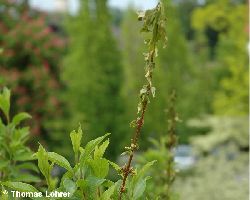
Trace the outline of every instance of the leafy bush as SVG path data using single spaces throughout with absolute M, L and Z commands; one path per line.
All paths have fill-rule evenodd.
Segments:
M 81 128 L 79 127 L 78 131 L 72 131 L 70 135 L 75 157 L 75 164 L 72 168 L 70 164 L 63 156 L 53 152 L 47 152 L 40 144 L 38 151 L 35 155 L 38 161 L 39 168 L 46 180 L 49 191 L 63 191 L 70 192 L 72 198 L 81 199 L 94 199 L 107 200 L 111 198 L 118 199 L 119 192 L 119 188 L 121 184 L 121 180 L 114 182 L 108 179 L 107 176 L 109 172 L 110 165 L 114 167 L 117 172 L 122 172 L 119 166 L 103 157 L 104 154 L 109 144 L 109 139 L 104 140 L 109 134 L 99 137 L 87 143 L 84 148 L 81 145 L 81 141 L 83 134 Z M 142 195 L 145 189 L 147 177 L 144 177 L 147 170 L 154 162 L 150 162 L 137 172 L 129 182 L 127 188 L 126 199 L 139 199 Z M 58 188 L 50 174 L 55 163 L 68 171 L 63 175 Z
M 233 143 L 240 149 L 246 149 L 249 147 L 248 138 L 249 140 L 248 129 L 249 124 L 248 117 L 219 117 L 207 116 L 201 119 L 194 119 L 189 121 L 189 126 L 192 126 L 196 128 L 208 128 L 212 129 L 205 135 L 201 136 L 196 136 L 191 139 L 192 144 L 195 146 L 198 152 L 207 153 L 211 152 L 214 149 L 219 148 L 223 145 L 227 145 L 229 143 Z
M 192 173 L 183 177 L 178 178 L 175 186 L 180 196 L 180 199 L 191 200 L 198 200 L 202 199 L 207 200 L 233 200 L 237 199 L 248 200 L 248 179 L 249 175 L 248 170 L 248 154 L 239 152 L 235 146 L 236 145 L 231 145 L 226 148 L 222 149 L 214 155 L 211 155 L 200 159 Z
M 22 121 L 32 117 L 26 113 L 18 113 L 11 119 L 9 114 L 10 108 L 10 91 L 6 88 L 4 88 L 2 94 L 0 94 L 0 106 L 1 114 L 2 118 L 0 118 L 0 161 L 1 159 L 0 166 L 0 181 L 6 181 L 10 180 L 15 181 L 34 182 L 38 182 L 41 180 L 36 176 L 38 169 L 32 161 L 33 160 L 32 156 L 33 152 L 29 148 L 25 146 L 25 144 L 29 137 L 29 127 L 21 127 L 20 124 Z
M 15 115 L 13 119 L 9 119 L 10 99 L 10 92 L 6 87 L 0 95 L 0 108 L 3 114 L 0 124 L 0 145 L 1 149 L 0 154 L 1 158 L 0 171 L 2 190 L 11 189 L 23 192 L 35 192 L 39 193 L 39 190 L 25 182 L 40 182 L 40 191 L 59 192 L 70 192 L 70 199 L 97 199 L 101 200 L 118 199 L 119 196 L 122 179 L 115 182 L 111 181 L 108 176 L 111 165 L 122 177 L 122 169 L 116 164 L 103 157 L 106 150 L 109 144 L 109 139 L 105 139 L 109 133 L 88 142 L 83 149 L 81 145 L 83 134 L 81 127 L 76 131 L 71 131 L 70 136 L 74 152 L 75 162 L 73 168 L 69 161 L 61 155 L 54 152 L 47 152 L 44 147 L 40 144 L 37 153 L 33 153 L 25 144 L 29 136 L 29 132 L 27 127 L 20 128 L 18 127 L 22 120 L 31 117 L 26 113 L 20 113 Z M 146 187 L 146 182 L 149 178 L 146 174 L 149 168 L 153 165 L 154 161 L 146 164 L 140 169 L 135 169 L 132 176 L 127 179 L 126 191 L 124 195 L 124 199 L 141 199 Z M 66 170 L 59 182 L 51 175 L 56 164 Z M 45 187 L 38 177 L 31 174 L 30 172 L 37 173 L 39 169 L 45 179 L 46 185 Z M 31 160 L 38 160 L 38 168 L 36 166 Z M 8 198 L 8 194 L 3 193 L 1 198 Z M 55 199 L 51 197 L 45 199 Z
M 248 33 L 247 29 L 248 19 L 245 13 L 247 12 L 248 6 L 245 1 L 229 1 L 219 0 L 206 4 L 208 5 L 196 9 L 192 14 L 192 25 L 198 35 L 201 34 L 207 35 L 211 34 L 207 42 L 210 43 L 212 57 L 215 62 L 216 69 L 214 76 L 218 76 L 214 86 L 216 89 L 214 99 L 211 99 L 213 106 L 214 113 L 221 115 L 235 116 L 236 115 L 247 115 L 248 113 L 249 96 L 248 89 L 249 85 L 248 64 L 248 50 L 246 47 L 248 43 Z M 210 15 L 212 11 L 214 15 Z
M 208 200 L 212 199 L 215 200 L 228 200 L 241 199 L 243 200 L 248 199 L 248 179 L 249 175 L 248 168 L 249 161 L 248 152 L 249 147 L 248 140 L 248 118 L 223 118 L 209 117 L 202 120 L 193 120 L 191 125 L 199 127 L 209 126 L 211 130 L 204 136 L 197 136 L 192 139 L 192 143 L 197 151 L 197 156 L 199 159 L 191 173 L 177 179 L 176 188 L 180 188 L 179 193 L 181 199 L 192 200 L 197 200 L 201 199 Z

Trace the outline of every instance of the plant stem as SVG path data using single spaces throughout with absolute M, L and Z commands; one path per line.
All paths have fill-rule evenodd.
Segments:
M 124 175 L 122 185 L 120 190 L 120 194 L 119 199 L 121 200 L 122 194 L 124 191 L 125 193 L 125 186 L 128 175 L 130 174 L 132 169 L 131 166 L 131 165 L 136 148 L 132 148 L 131 151 L 128 161 L 128 162 L 125 167 L 123 175 Z M 131 143 L 131 146 L 138 146 L 136 145 L 138 142 L 139 136 L 143 125 L 144 119 L 146 108 L 148 103 L 146 101 L 145 104 L 143 106 L 141 115 L 137 122 L 136 132 L 135 133 Z
M 169 200 L 171 199 L 171 188 L 175 179 L 176 174 L 175 170 L 174 159 L 174 155 L 173 151 L 176 146 L 177 146 L 178 140 L 177 136 L 176 135 L 176 124 L 179 120 L 180 121 L 176 112 L 175 108 L 176 94 L 174 90 L 173 90 L 170 97 L 169 103 L 170 105 L 168 111 L 168 134 L 166 147 L 169 155 L 167 160 L 166 169 L 166 192 L 164 196 L 164 199 Z
M 132 125 L 135 129 L 134 135 L 130 145 L 127 149 L 129 149 L 129 158 L 127 163 L 122 169 L 122 173 L 123 177 L 122 184 L 120 189 L 119 200 L 123 199 L 122 198 L 122 194 L 126 191 L 126 181 L 129 175 L 129 174 L 133 173 L 133 169 L 131 166 L 135 151 L 138 149 L 138 142 L 144 121 L 145 114 L 150 97 L 150 93 L 154 97 L 155 93 L 155 89 L 152 85 L 152 78 L 155 65 L 154 58 L 155 60 L 157 50 L 156 47 L 158 41 L 162 39 L 165 43 L 166 41 L 165 22 L 165 18 L 164 7 L 162 3 L 163 2 L 159 2 L 155 8 L 147 11 L 139 13 L 138 19 L 143 21 L 143 26 L 141 32 L 151 33 L 151 38 L 145 41 L 148 47 L 148 52 L 144 54 L 146 63 L 145 70 L 145 75 L 147 83 L 148 84 L 144 85 L 140 91 L 140 100 L 138 106 L 138 115 L 137 119 L 132 121 Z

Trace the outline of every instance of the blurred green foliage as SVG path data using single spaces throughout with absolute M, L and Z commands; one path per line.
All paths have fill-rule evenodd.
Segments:
M 205 7 L 199 8 L 194 11 L 192 17 L 192 22 L 193 26 L 199 33 L 203 33 L 209 29 L 214 31 L 217 35 L 216 46 L 212 48 L 216 54 L 215 58 L 217 62 L 217 66 L 224 71 L 223 76 L 219 80 L 220 85 L 218 91 L 215 92 L 215 96 L 213 102 L 213 106 L 215 114 L 232 115 L 244 115 L 248 114 L 248 101 L 249 97 L 248 90 L 249 85 L 248 66 L 248 43 L 247 10 L 246 4 L 241 4 L 231 3 L 228 1 L 220 0 L 211 4 L 210 4 Z
M 166 131 L 166 135 L 162 137 L 158 140 L 151 138 L 150 143 L 151 141 L 151 147 L 139 155 L 137 159 L 139 164 L 142 164 L 151 160 L 156 160 L 157 162 L 154 167 L 149 170 L 149 173 L 152 178 L 151 182 L 147 185 L 147 189 L 145 193 L 152 199 L 158 198 L 159 199 L 173 200 L 178 199 L 178 193 L 173 188 L 174 182 L 176 178 L 177 174 L 175 159 L 175 149 L 177 148 L 178 140 L 176 133 L 176 124 L 180 121 L 176 112 L 175 107 L 176 96 L 175 91 L 173 91 L 168 102 L 169 106 L 167 111 L 168 117 L 167 116 L 168 131 Z
M 3 51 L 1 55 L 1 85 L 9 85 L 13 87 L 13 101 L 22 96 L 17 102 L 17 106 L 13 105 L 13 110 L 23 109 L 33 114 L 35 121 L 32 133 L 36 134 L 42 132 L 48 140 L 47 130 L 51 130 L 55 133 L 49 136 L 52 141 L 67 146 L 61 139 L 61 128 L 63 123 L 69 131 L 77 122 L 81 122 L 91 138 L 97 136 L 104 131 L 113 133 L 112 138 L 117 141 L 118 146 L 111 146 L 112 152 L 116 155 L 129 137 L 130 130 L 128 124 L 136 112 L 134 108 L 138 99 L 137 94 L 143 79 L 144 62 L 143 57 L 144 46 L 142 37 L 133 33 L 139 30 L 140 24 L 135 20 L 135 11 L 131 7 L 122 14 L 117 11 L 113 10 L 112 20 L 105 2 L 93 1 L 81 1 L 81 9 L 77 14 L 66 18 L 65 29 L 68 40 L 66 57 L 63 61 L 64 65 L 62 74 L 58 68 L 61 58 L 63 41 L 47 27 L 45 17 L 22 4 L 14 4 L 7 1 L 2 4 L 6 6 L 5 12 L 1 11 L 2 19 L 1 31 L 8 34 L 1 34 L 1 47 Z M 164 131 L 163 127 L 165 115 L 163 111 L 167 108 L 167 100 L 172 89 L 176 90 L 178 98 L 177 109 L 183 122 L 178 125 L 177 129 L 181 142 L 187 143 L 190 136 L 197 133 L 185 124 L 190 118 L 197 117 L 203 114 L 244 115 L 248 112 L 248 90 L 247 47 L 246 5 L 239 1 L 206 1 L 203 5 L 191 0 L 187 1 L 166 2 L 166 15 L 168 22 L 167 30 L 168 42 L 166 49 L 158 51 L 159 61 L 153 81 L 156 85 L 156 99 L 152 101 L 143 131 L 143 135 L 158 138 Z M 13 16 L 7 13 L 7 8 L 16 8 L 22 20 L 17 21 Z M 145 147 L 149 144 L 143 139 L 141 146 Z M 184 20 L 183 14 L 190 11 Z M 62 79 L 65 87 L 62 92 Z M 21 47 L 24 51 L 17 54 Z M 62 116 L 55 121 L 55 116 Z M 32 33 L 35 38 L 30 41 Z M 45 114 L 46 118 L 54 120 L 44 120 Z M 210 17 L 212 10 L 214 14 Z
M 167 170 L 166 172 L 168 160 L 170 159 L 170 154 L 172 154 L 168 151 L 166 143 L 167 143 L 167 138 L 165 137 L 161 137 L 161 138 L 157 140 L 153 139 L 150 140 L 150 148 L 149 148 L 144 152 L 138 156 L 137 161 L 140 164 L 147 162 L 150 160 L 157 160 L 157 161 L 154 166 L 154 168 L 149 169 L 149 173 L 152 178 L 152 180 L 148 183 L 146 193 L 150 198 L 150 199 L 154 199 L 157 197 L 161 197 L 160 199 L 164 199 L 163 197 L 166 197 L 167 187 Z M 169 199 L 177 199 L 177 192 L 175 191 L 171 191 L 171 194 Z
M 178 179 L 176 185 L 176 189 L 180 195 L 180 199 L 195 200 L 201 199 L 208 200 L 227 200 L 244 199 L 248 199 L 248 155 L 239 153 L 234 153 L 235 157 L 233 160 L 229 160 L 227 154 L 223 152 L 219 152 L 217 156 L 210 156 L 206 158 L 199 162 L 194 170 L 190 176 Z M 234 151 L 234 146 L 230 149 Z
M 178 132 L 181 142 L 187 142 L 189 135 L 191 132 L 185 123 L 187 119 L 206 113 L 211 111 L 211 97 L 212 89 L 208 87 L 212 85 L 210 80 L 212 75 L 204 74 L 204 68 L 197 66 L 200 63 L 196 61 L 194 57 L 189 50 L 188 42 L 183 33 L 179 17 L 176 6 L 171 4 L 171 2 L 166 2 L 166 15 L 168 23 L 166 27 L 168 39 L 166 50 L 159 49 L 159 59 L 153 80 L 156 86 L 156 98 L 152 100 L 149 110 L 148 109 L 149 114 L 145 121 L 145 128 L 143 132 L 144 135 L 157 138 L 164 132 L 165 116 L 164 111 L 167 107 L 167 100 L 172 90 L 175 89 L 178 97 L 180 97 L 177 103 L 177 110 L 183 121 L 182 123 L 178 125 Z M 133 117 L 134 111 L 130 109 L 137 101 L 138 97 L 137 94 L 142 78 L 142 74 L 144 66 L 143 61 L 143 56 L 138 56 L 144 47 L 140 41 L 142 41 L 141 37 L 132 33 L 141 25 L 133 20 L 134 14 L 133 10 L 130 8 L 125 15 L 122 26 L 123 55 L 125 75 L 125 79 L 123 91 L 127 104 L 127 112 L 129 117 Z M 144 141 L 142 145 L 148 146 L 144 139 Z M 201 98 L 197 98 L 197 96 L 204 96 Z M 129 45 L 131 41 L 134 45 Z M 185 97 L 185 101 L 180 98 Z
M 214 117 L 210 117 L 206 116 L 195 120 L 191 120 L 187 123 L 203 132 L 200 136 L 192 137 L 191 142 L 197 154 L 198 161 L 192 170 L 187 172 L 181 173 L 177 180 L 176 187 L 180 195 L 180 199 L 188 199 L 192 200 L 201 199 L 248 199 L 248 167 L 249 137 L 248 132 L 249 120 L 247 116 L 248 112 L 249 96 L 248 57 L 248 41 L 247 37 L 248 33 L 247 20 L 247 6 L 245 2 L 239 1 L 221 1 L 209 1 L 205 6 L 195 9 L 192 14 L 192 25 L 196 32 L 197 44 L 208 44 L 209 46 L 205 60 L 213 70 L 214 82 L 212 104 Z M 201 49 L 207 48 L 203 46 Z
M 176 189 L 180 195 L 180 199 L 194 200 L 203 199 L 225 200 L 242 199 L 248 199 L 248 181 L 249 173 L 248 168 L 249 156 L 248 158 L 249 142 L 248 130 L 249 123 L 247 118 L 222 118 L 210 117 L 202 120 L 193 121 L 190 125 L 200 127 L 209 126 L 211 129 L 206 136 L 193 137 L 192 143 L 196 151 L 196 155 L 198 159 L 196 164 L 192 170 L 193 171 L 185 174 L 187 175 L 180 176 L 177 180 Z
M 121 59 L 115 39 L 112 35 L 109 12 L 105 1 L 101 0 L 91 1 L 81 1 L 81 7 L 79 13 L 75 16 L 70 17 L 67 21 L 66 28 L 69 39 L 68 53 L 64 61 L 63 79 L 67 85 L 67 90 L 65 98 L 69 100 L 69 106 L 71 113 L 69 121 L 72 128 L 77 121 L 83 122 L 88 138 L 93 138 L 99 136 L 104 132 L 112 132 L 111 140 L 118 142 L 116 144 L 112 144 L 109 151 L 113 156 L 120 152 L 120 142 L 123 138 L 122 126 L 123 128 L 122 117 L 124 108 L 122 99 L 120 95 L 121 87 L 123 79 L 123 72 L 121 64 Z
M 204 128 L 206 127 L 211 129 L 212 127 L 212 131 L 205 135 L 199 136 L 197 136 L 191 139 L 191 143 L 195 146 L 199 153 L 200 152 L 207 153 L 223 144 L 232 143 L 233 143 L 240 149 L 246 149 L 249 147 L 248 140 L 249 139 L 248 132 L 247 128 L 249 123 L 247 117 L 210 117 L 207 116 L 202 119 L 196 119 L 190 120 L 188 124 L 193 127 L 200 128 Z

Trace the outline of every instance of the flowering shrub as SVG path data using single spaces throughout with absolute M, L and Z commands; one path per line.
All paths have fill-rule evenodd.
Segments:
M 61 103 L 56 97 L 57 91 L 62 87 L 58 76 L 59 72 L 59 62 L 64 46 L 64 40 L 54 33 L 52 29 L 47 24 L 45 14 L 31 11 L 26 4 L 8 0 L 1 1 L 0 2 L 1 7 L 0 12 L 0 45 L 3 51 L 0 57 L 0 86 L 7 86 L 12 88 L 13 98 L 14 99 L 13 110 L 24 110 L 28 112 L 33 116 L 34 120 L 32 124 L 30 124 L 32 134 L 36 135 L 49 132 L 45 122 L 45 113 L 46 115 L 46 121 L 62 114 Z

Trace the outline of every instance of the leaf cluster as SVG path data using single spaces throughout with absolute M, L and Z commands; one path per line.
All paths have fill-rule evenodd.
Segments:
M 10 99 L 11 95 L 10 91 L 5 87 L 0 94 L 0 130 L 0 180 L 3 181 L 10 180 L 17 181 L 21 181 L 34 183 L 40 181 L 37 174 L 38 173 L 38 169 L 33 161 L 32 156 L 33 152 L 25 145 L 29 137 L 29 127 L 22 127 L 21 124 L 24 120 L 31 118 L 29 114 L 23 112 L 16 114 L 12 119 L 10 116 Z
M 75 160 L 73 167 L 68 160 L 63 156 L 54 152 L 49 152 L 40 144 L 37 152 L 33 153 L 25 144 L 28 138 L 28 128 L 18 128 L 22 120 L 30 118 L 30 114 L 22 113 L 15 115 L 11 121 L 9 120 L 10 98 L 10 91 L 5 87 L 0 96 L 0 107 L 6 119 L 0 121 L 0 141 L 1 149 L 0 154 L 2 161 L 0 166 L 0 170 L 2 190 L 9 189 L 13 189 L 22 192 L 34 192 L 45 191 L 70 192 L 70 199 L 93 199 L 103 200 L 118 199 L 119 194 L 119 190 L 122 180 L 112 181 L 107 177 L 111 166 L 122 176 L 121 169 L 117 164 L 110 161 L 103 156 L 109 144 L 109 139 L 105 139 L 110 135 L 109 133 L 90 141 L 84 146 L 82 146 L 82 139 L 84 135 L 80 125 L 77 131 L 73 130 L 70 134 Z M 127 199 L 140 199 L 145 191 L 146 187 L 146 181 L 150 178 L 145 174 L 154 162 L 150 162 L 140 169 L 135 169 L 134 174 L 128 181 L 125 195 Z M 60 180 L 52 176 L 52 171 L 56 165 L 64 168 L 65 172 Z M 33 172 L 40 172 L 45 178 L 45 184 L 36 176 L 32 175 Z M 35 186 L 27 184 L 31 182 L 39 182 L 42 187 Z M 30 160 L 37 160 L 38 169 Z M 2 198 L 6 198 L 6 194 L 2 194 Z M 53 199 L 52 197 L 45 199 Z
M 138 105 L 138 114 L 143 110 L 143 106 L 149 102 L 150 102 L 149 98 L 150 92 L 154 98 L 155 96 L 155 87 L 152 86 L 152 77 L 155 66 L 154 57 L 156 57 L 158 52 L 157 47 L 157 42 L 161 40 L 163 41 L 165 47 L 167 40 L 166 32 L 165 27 L 165 20 L 164 6 L 162 2 L 159 2 L 157 6 L 153 9 L 138 13 L 138 20 L 143 21 L 143 24 L 140 32 L 151 33 L 149 39 L 145 39 L 145 44 L 146 44 L 148 48 L 148 52 L 144 53 L 144 58 L 146 63 L 145 68 L 145 77 L 147 81 L 147 84 L 143 86 L 141 90 L 140 91 L 140 101 Z

